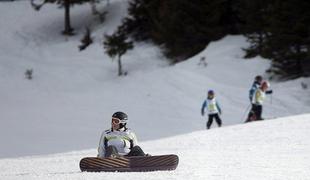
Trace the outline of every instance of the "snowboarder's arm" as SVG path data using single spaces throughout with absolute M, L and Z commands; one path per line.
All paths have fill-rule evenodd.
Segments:
M 105 137 L 105 133 L 103 132 L 102 134 L 99 142 L 98 153 L 97 157 L 103 158 L 105 155 L 105 147 L 106 141 L 105 143 L 106 138 Z
M 136 136 L 134 132 L 132 132 L 130 133 L 131 137 L 131 142 L 129 142 L 133 144 L 131 146 L 133 147 L 137 145 L 138 145 L 138 141 Z

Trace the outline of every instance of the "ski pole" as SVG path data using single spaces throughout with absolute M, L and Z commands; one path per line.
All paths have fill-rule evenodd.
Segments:
M 246 110 L 243 115 L 241 119 L 244 119 L 245 116 L 249 109 L 250 109 L 251 105 L 252 104 L 248 105 L 248 108 L 247 106 Z

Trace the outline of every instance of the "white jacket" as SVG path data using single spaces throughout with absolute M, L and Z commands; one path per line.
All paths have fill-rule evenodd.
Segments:
M 103 132 L 100 139 L 98 150 L 98 157 L 102 157 L 101 158 L 105 156 L 105 147 L 109 146 L 111 145 L 116 147 L 120 155 L 126 155 L 130 152 L 130 148 L 136 146 L 137 144 L 137 139 L 135 134 L 129 129 L 122 128 L 122 129 L 115 131 L 116 130 L 113 131 L 110 129 Z
M 252 100 L 252 103 L 256 105 L 262 105 L 265 99 L 266 95 L 266 93 L 259 88 L 255 91 L 254 96 Z
M 207 109 L 209 115 L 210 114 L 215 114 L 220 113 L 221 115 L 221 109 L 215 97 L 214 97 L 211 99 L 207 98 L 203 103 L 202 108 L 201 110 L 204 115 L 205 109 Z

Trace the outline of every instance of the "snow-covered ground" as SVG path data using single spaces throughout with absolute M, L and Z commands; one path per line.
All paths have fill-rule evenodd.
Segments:
M 140 144 L 146 151 L 152 154 L 164 154 L 173 153 L 178 154 L 180 159 L 178 168 L 174 171 L 170 171 L 139 173 L 90 173 L 80 172 L 78 165 L 81 157 L 92 156 L 96 153 L 95 149 L 59 154 L 0 160 L 0 179 L 16 179 L 31 180 L 38 179 L 42 180 L 47 179 L 101 179 L 154 180 L 204 180 L 227 179 L 232 180 L 275 179 L 296 180 L 309 179 L 310 175 L 310 141 L 309 136 L 310 120 L 309 122 L 310 114 L 277 119 L 272 121 L 266 121 L 251 123 L 244 125 L 236 125 L 208 131 L 204 130 L 168 138 L 144 142 Z
M 54 5 L 45 5 L 39 13 L 33 10 L 28 1 L 8 2 L 0 2 L 0 145 L 0 158 L 8 158 L 24 156 L 29 157 L 10 159 L 0 159 L 0 166 L 3 170 L 0 174 L 0 179 L 101 179 L 107 177 L 127 177 L 135 179 L 244 179 L 250 177 L 258 179 L 308 179 L 309 166 L 309 115 L 299 116 L 243 125 L 237 125 L 245 121 L 246 111 L 249 106 L 248 92 L 254 77 L 258 74 L 266 76 L 265 71 L 269 66 L 269 61 L 258 57 L 250 60 L 244 60 L 242 48 L 248 45 L 243 36 L 228 36 L 219 41 L 211 43 L 204 51 L 184 62 L 171 66 L 157 47 L 150 43 L 137 43 L 134 50 L 128 52 L 123 58 L 123 65 L 128 74 L 124 77 L 117 77 L 117 64 L 104 54 L 102 43 L 103 34 L 113 32 L 126 14 L 127 0 L 114 0 L 108 7 L 103 3 L 100 10 L 108 10 L 105 23 L 95 26 L 97 19 L 91 15 L 90 5 L 76 6 L 72 9 L 72 25 L 76 31 L 76 36 L 66 38 L 60 35 L 63 25 L 63 10 Z M 144 176 L 139 173 L 79 173 L 78 162 L 83 156 L 95 156 L 101 131 L 109 128 L 112 113 L 120 110 L 129 114 L 129 125 L 136 133 L 144 149 L 152 154 L 177 153 L 180 157 L 180 164 L 177 171 L 148 173 Z M 301 87 L 302 82 L 310 86 L 310 79 L 302 78 L 286 82 L 271 82 L 274 94 L 268 97 L 265 103 L 263 116 L 268 119 L 310 113 L 310 91 Z M 200 116 L 200 109 L 208 89 L 214 89 L 223 111 L 222 117 L 224 128 L 205 131 L 206 118 Z M 85 51 L 77 52 L 86 23 L 93 29 L 94 43 Z M 27 80 L 24 74 L 27 69 L 33 69 L 33 80 Z M 207 66 L 198 65 L 202 56 L 206 58 Z M 44 155 L 53 153 L 63 154 Z

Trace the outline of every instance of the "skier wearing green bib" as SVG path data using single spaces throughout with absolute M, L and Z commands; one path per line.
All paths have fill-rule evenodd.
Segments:
M 213 122 L 213 120 L 214 118 L 219 127 L 221 127 L 222 123 L 222 121 L 219 115 L 220 114 L 222 113 L 221 109 L 215 97 L 214 91 L 213 90 L 209 90 L 208 93 L 208 95 L 206 99 L 203 103 L 201 110 L 201 115 L 204 116 L 205 114 L 205 109 L 207 109 L 208 115 L 208 120 L 206 125 L 207 129 L 211 129 L 210 128 Z

